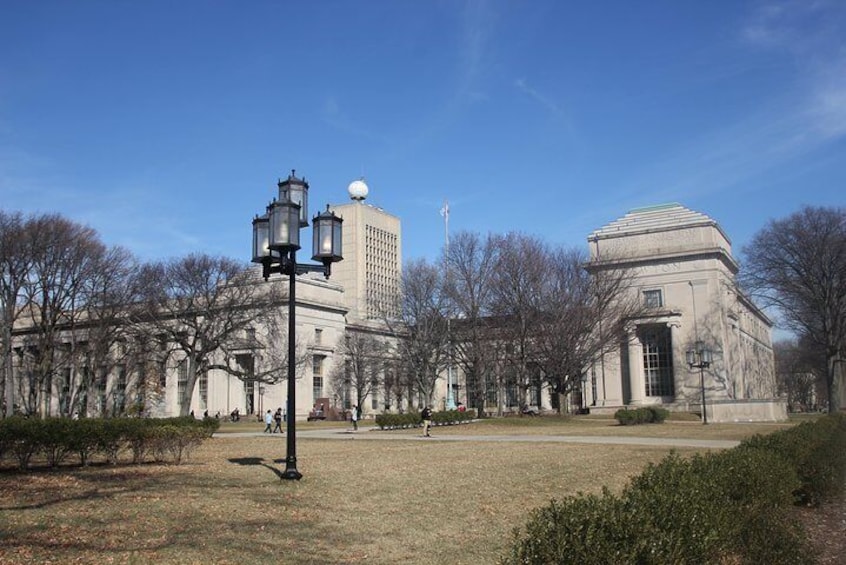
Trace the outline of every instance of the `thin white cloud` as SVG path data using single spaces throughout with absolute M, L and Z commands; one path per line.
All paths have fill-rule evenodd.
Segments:
M 515 81 L 515 86 L 521 91 L 537 102 L 556 118 L 563 120 L 567 118 L 565 113 L 558 104 L 557 104 L 547 96 L 543 95 L 527 83 L 526 79 L 520 78 Z
M 792 102 L 789 112 L 805 123 L 798 126 L 795 139 L 801 144 L 810 145 L 835 139 L 846 135 L 846 4 L 840 1 L 818 1 L 785 0 L 761 5 L 752 15 L 741 31 L 741 39 L 754 48 L 775 54 L 785 54 L 792 63 L 800 95 Z
M 752 178 L 784 166 L 846 137 L 846 4 L 827 2 L 802 2 L 786 1 L 764 4 L 739 28 L 741 42 L 748 47 L 777 57 L 792 73 L 792 78 L 768 99 L 762 100 L 757 111 L 734 123 L 719 125 L 642 168 L 622 189 L 621 197 L 639 205 L 677 199 L 681 196 L 691 198 L 732 190 L 740 190 Z M 615 202 L 608 202 L 609 206 L 620 206 Z
M 466 3 L 463 12 L 461 34 L 459 41 L 458 61 L 459 67 L 459 79 L 457 85 L 457 96 L 460 101 L 475 101 L 488 98 L 484 91 L 480 86 L 490 63 L 489 58 L 489 51 L 490 39 L 493 35 L 496 25 L 496 14 L 487 0 L 471 0 Z

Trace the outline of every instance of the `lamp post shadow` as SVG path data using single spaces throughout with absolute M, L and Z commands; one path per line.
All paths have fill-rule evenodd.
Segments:
M 279 469 L 269 464 L 265 463 L 263 458 L 257 457 L 244 457 L 240 458 L 231 458 L 227 460 L 230 462 L 238 465 L 249 466 L 261 466 L 271 470 L 281 479 L 283 478 L 283 472 Z M 278 460 L 274 462 L 284 462 L 284 460 Z

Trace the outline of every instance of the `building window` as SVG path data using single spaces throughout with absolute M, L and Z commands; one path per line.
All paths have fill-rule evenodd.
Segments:
M 498 402 L 497 386 L 496 382 L 494 378 L 488 378 L 485 382 L 485 404 L 488 406 L 496 406 Z
M 530 382 L 531 384 L 529 392 L 530 395 L 529 404 L 538 407 L 542 406 L 543 383 L 541 367 L 532 364 L 529 368 L 530 370 Z
M 320 328 L 315 328 L 314 333 L 314 341 L 315 345 L 322 345 L 322 338 L 323 330 Z
M 318 376 L 323 376 L 323 364 L 325 357 L 321 355 L 314 355 L 312 361 L 312 371 L 313 375 Z
M 346 360 L 344 370 L 343 393 L 343 408 L 347 410 L 351 409 L 352 405 L 351 393 L 352 387 L 351 371 L 350 366 L 350 362 Z
M 208 408 L 208 376 L 207 372 L 203 372 L 199 380 L 199 389 L 200 405 L 200 409 L 205 410 Z
M 511 409 L 519 405 L 519 393 L 516 373 L 513 369 L 509 369 L 505 376 L 505 405 Z
M 184 402 L 190 402 L 190 399 L 186 399 L 188 376 L 188 359 L 183 359 L 178 366 L 178 399 L 181 409 Z
M 323 397 L 324 393 L 323 392 L 323 378 L 319 376 L 313 376 L 313 398 L 315 401 L 319 398 Z
M 158 364 L 158 373 L 159 387 L 164 391 L 167 385 L 167 365 L 165 361 L 160 361 Z
M 146 394 L 147 383 L 146 382 L 146 365 L 142 362 L 136 363 L 135 372 L 136 378 L 135 389 L 137 404 L 141 404 Z
M 672 355 L 670 329 L 666 327 L 653 327 L 642 331 L 640 335 L 643 347 L 643 357 L 645 385 L 645 392 L 647 396 L 673 397 L 674 393 Z
M 663 300 L 662 291 L 659 289 L 652 289 L 643 291 L 643 295 L 644 303 L 645 307 L 650 308 L 658 308 L 663 307 Z
M 118 377 L 115 398 L 116 396 L 116 404 L 115 409 L 118 414 L 124 414 L 126 407 L 126 398 L 127 376 L 127 371 L 126 366 L 123 365 L 118 368 Z
M 61 374 L 61 380 L 60 384 L 61 388 L 59 400 L 60 413 L 64 415 L 68 413 L 70 400 L 71 378 L 71 368 L 63 368 Z
M 97 411 L 100 416 L 106 416 L 107 385 L 108 375 L 108 369 L 101 366 L 99 376 L 97 380 Z
M 249 380 L 253 378 L 254 372 L 254 365 L 255 361 L 252 354 L 236 354 L 235 359 L 236 363 L 245 374 L 245 379 Z
M 244 390 L 246 406 L 245 407 L 245 414 L 251 415 L 255 413 L 255 381 L 249 380 L 244 382 Z

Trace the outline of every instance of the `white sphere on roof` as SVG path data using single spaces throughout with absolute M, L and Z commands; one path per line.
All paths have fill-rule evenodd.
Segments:
M 356 180 L 349 184 L 348 189 L 349 194 L 351 199 L 360 201 L 365 199 L 368 195 L 369 189 L 367 185 L 362 178 L 358 180 Z

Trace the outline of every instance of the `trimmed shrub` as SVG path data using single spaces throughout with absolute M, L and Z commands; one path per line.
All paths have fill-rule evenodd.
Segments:
M 651 414 L 651 421 L 654 423 L 663 423 L 669 416 L 669 411 L 664 408 L 656 406 L 651 406 L 647 408 Z
M 387 413 L 377 414 L 374 420 L 375 424 L 382 430 L 403 429 L 415 427 L 419 427 L 422 423 L 421 415 L 417 412 L 410 412 L 408 413 L 399 414 Z M 449 410 L 447 411 L 433 412 L 432 417 L 433 425 L 449 425 L 468 422 L 476 418 L 476 414 L 475 410 L 458 411 L 459 410 Z
M 8 439 L 8 450 L 17 460 L 19 470 L 24 471 L 28 469 L 32 456 L 37 453 L 41 446 L 38 431 L 40 425 L 40 421 L 19 416 L 14 416 L 0 421 L 0 425 L 5 429 L 4 434 Z
M 650 406 L 633 409 L 620 409 L 614 413 L 614 417 L 620 425 L 634 425 L 648 423 L 663 423 L 669 415 L 669 411 L 663 408 Z
M 146 419 L 129 418 L 72 420 L 67 418 L 51 418 L 43 419 L 14 417 L 0 420 L 0 449 L 4 454 L 11 453 L 18 459 L 18 467 L 22 470 L 28 469 L 33 456 L 42 453 L 50 467 L 59 466 L 71 452 L 78 454 L 81 464 L 86 465 L 95 453 L 102 454 L 109 463 L 117 464 L 122 451 L 128 448 L 132 453 L 132 463 L 142 463 L 149 453 L 154 453 L 158 461 L 162 461 L 169 457 L 178 464 L 219 427 L 219 421 L 198 421 L 192 418 Z
M 673 453 L 657 465 L 651 465 L 627 487 L 622 496 L 627 513 L 639 524 L 639 537 L 648 540 L 640 559 L 652 558 L 654 563 L 682 563 L 717 562 L 728 553 L 749 563 L 774 562 L 759 557 L 769 555 L 771 545 L 766 540 L 778 537 L 790 540 L 799 553 L 777 562 L 793 562 L 804 554 L 801 538 L 788 523 L 779 517 L 792 501 L 791 491 L 799 483 L 794 472 L 785 461 L 771 453 L 757 450 L 731 450 L 724 452 L 683 459 Z M 752 544 L 756 540 L 764 544 Z
M 763 449 L 774 452 L 793 465 L 802 484 L 793 492 L 798 501 L 804 504 L 814 506 L 824 500 L 843 493 L 846 476 L 846 414 L 831 414 L 812 422 L 805 422 L 792 428 L 772 433 L 765 436 L 757 435 L 742 442 L 742 447 Z
M 89 464 L 90 458 L 97 450 L 101 431 L 103 426 L 103 421 L 99 419 L 84 419 L 72 421 L 73 432 L 68 439 L 68 449 L 78 455 L 81 465 L 85 466 Z
M 66 457 L 68 453 L 72 450 L 71 441 L 75 431 L 72 425 L 73 421 L 66 418 L 48 418 L 41 421 L 39 425 L 33 431 L 38 434 L 37 440 L 38 448 L 46 457 L 49 467 L 54 468 L 60 464 Z
M 416 412 L 408 412 L 410 413 L 396 414 L 386 413 L 377 415 L 374 421 L 382 430 L 389 429 L 404 429 L 412 427 L 418 427 L 422 422 L 420 414 Z
M 199 424 L 205 438 L 210 438 L 219 430 L 220 426 L 220 421 L 214 418 L 208 417 L 200 421 Z
M 559 501 L 554 500 L 547 506 L 533 511 L 525 528 L 514 532 L 514 539 L 508 555 L 502 560 L 502 564 L 546 565 L 556 563 L 568 563 L 590 565 L 605 565 L 611 563 L 636 563 L 643 542 L 638 539 L 635 524 L 627 513 L 621 500 L 611 495 L 606 489 L 601 495 L 578 495 Z
M 840 491 L 833 486 L 837 480 L 841 490 L 846 473 L 846 416 L 831 416 L 809 424 L 744 441 L 738 448 L 684 459 L 674 453 L 657 464 L 651 464 L 616 497 L 603 490 L 602 496 L 578 495 L 534 511 L 525 527 L 515 531 L 509 552 L 502 562 L 506 564 L 593 563 L 687 564 L 712 563 L 808 563 L 814 556 L 799 526 L 790 522 L 788 509 L 798 495 L 801 500 L 829 497 Z M 640 418 L 636 410 L 620 411 L 621 422 Z

